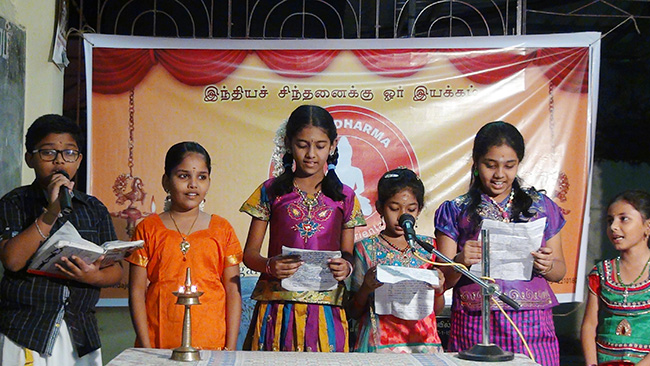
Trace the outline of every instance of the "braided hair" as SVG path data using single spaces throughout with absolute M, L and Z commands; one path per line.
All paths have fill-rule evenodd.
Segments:
M 486 155 L 490 148 L 506 145 L 514 150 L 520 162 L 524 159 L 525 146 L 523 137 L 516 127 L 506 122 L 496 121 L 485 125 L 477 132 L 474 142 L 472 153 L 473 165 L 472 163 L 470 187 L 468 192 L 469 198 L 468 210 L 470 221 L 476 226 L 480 225 L 481 219 L 478 213 L 478 209 L 481 202 L 481 195 L 483 191 L 482 183 L 475 173 L 478 169 L 478 163 L 481 158 Z M 514 222 L 519 222 L 523 221 L 522 216 L 528 218 L 534 216 L 529 210 L 532 204 L 532 199 L 521 187 L 520 179 L 517 176 L 512 183 L 512 189 L 514 193 L 512 201 L 512 213 L 511 217 Z
M 311 126 L 317 127 L 323 130 L 327 135 L 332 145 L 338 136 L 336 127 L 333 118 L 329 112 L 322 107 L 311 105 L 302 105 L 295 109 L 291 114 L 287 122 L 285 142 L 287 149 L 282 158 L 284 168 L 284 172 L 276 178 L 270 187 L 270 192 L 271 196 L 276 197 L 290 193 L 293 189 L 293 183 L 294 173 L 292 169 L 293 163 L 293 158 L 290 151 L 290 143 L 296 135 L 306 127 Z M 335 168 L 338 161 L 338 148 L 336 148 L 333 154 L 327 157 L 328 171 L 321 184 L 321 189 L 324 194 L 335 201 L 342 201 L 346 197 L 343 193 L 343 185 L 335 172 Z

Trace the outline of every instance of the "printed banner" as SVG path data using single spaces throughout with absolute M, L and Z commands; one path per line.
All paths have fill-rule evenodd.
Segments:
M 272 167 L 270 162 L 276 130 L 296 107 L 305 103 L 325 106 L 334 117 L 340 138 L 337 175 L 357 193 L 368 225 L 354 232 L 357 240 L 380 232 L 382 223 L 374 207 L 377 181 L 386 170 L 404 166 L 418 173 L 426 186 L 425 207 L 417 222 L 417 233 L 433 236 L 434 212 L 440 204 L 468 191 L 473 137 L 483 124 L 500 119 L 516 125 L 526 139 L 526 154 L 519 172 L 525 184 L 544 190 L 562 209 L 568 222 L 561 233 L 568 271 L 564 280 L 552 287 L 562 301 L 581 301 L 584 282 L 584 260 L 598 80 L 599 33 L 582 33 L 544 36 L 453 38 L 444 39 L 247 41 L 221 40 L 192 40 L 86 35 L 89 120 L 88 191 L 103 201 L 114 215 L 119 237 L 128 238 L 127 232 L 142 217 L 161 210 L 165 195 L 161 185 L 165 152 L 175 142 L 191 140 L 201 143 L 211 153 L 213 168 L 205 211 L 221 215 L 232 223 L 243 246 L 251 218 L 237 210 L 260 183 L 271 176 Z M 120 288 L 104 291 L 104 304 L 127 295 Z

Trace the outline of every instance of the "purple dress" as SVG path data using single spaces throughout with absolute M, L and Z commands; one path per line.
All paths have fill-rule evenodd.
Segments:
M 496 280 L 502 291 L 522 305 L 519 311 L 514 311 L 506 305 L 502 305 L 522 333 L 535 357 L 537 362 L 543 365 L 559 365 L 559 350 L 552 317 L 552 307 L 558 304 L 557 300 L 547 281 L 540 275 L 535 273 L 530 281 L 514 281 Z M 450 333 L 448 351 L 459 351 L 468 349 L 481 341 L 481 305 L 482 297 L 480 287 L 463 276 L 454 287 L 453 295 Z M 448 236 L 458 244 L 458 251 L 461 251 L 466 241 L 477 240 L 481 228 L 471 224 L 467 210 L 470 197 L 466 194 L 442 204 L 435 213 L 435 227 L 436 231 Z M 524 220 L 533 221 L 543 218 L 547 220 L 541 247 L 546 246 L 546 241 L 552 238 L 559 233 L 565 222 L 559 207 L 544 194 L 529 189 L 525 192 L 531 197 L 533 202 L 529 212 L 534 213 L 531 218 L 520 217 Z M 491 328 L 490 341 L 511 352 L 528 354 L 518 335 L 495 305 L 491 303 Z M 484 193 L 478 209 L 479 217 L 500 220 L 501 212 Z M 508 198 L 499 203 L 503 209 Z
M 349 351 L 347 319 L 342 306 L 344 294 L 344 285 L 330 291 L 287 291 L 280 286 L 280 281 L 266 274 L 262 274 L 251 296 L 257 303 L 247 338 L 244 345 L 245 349 L 258 350 L 293 351 Z M 270 179 L 261 184 L 240 209 L 255 218 L 269 222 L 270 231 L 268 257 L 281 254 L 282 246 L 294 248 L 314 250 L 340 250 L 342 229 L 365 225 L 365 220 L 353 190 L 347 186 L 343 186 L 344 201 L 335 201 L 320 192 L 315 195 L 308 195 L 294 187 L 290 193 L 277 197 L 270 197 L 268 191 L 274 179 Z

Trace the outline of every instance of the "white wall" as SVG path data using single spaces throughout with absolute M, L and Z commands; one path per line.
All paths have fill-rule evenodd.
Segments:
M 55 27 L 56 0 L 0 0 L 0 16 L 26 30 L 26 45 L 25 116 L 24 126 L 25 131 L 36 118 L 46 113 L 62 113 L 63 97 L 63 73 L 52 63 L 48 61 Z M 34 178 L 34 172 L 23 163 L 22 178 L 22 184 L 30 184 Z M 24 153 L 24 141 L 20 141 L 20 148 Z

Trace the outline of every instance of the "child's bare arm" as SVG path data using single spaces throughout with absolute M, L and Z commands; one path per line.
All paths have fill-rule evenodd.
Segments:
M 56 215 L 49 224 L 46 224 L 46 219 L 42 219 L 47 213 L 37 217 L 37 223 L 33 223 L 23 231 L 13 238 L 6 240 L 0 241 L 0 260 L 5 269 L 12 272 L 16 272 L 24 268 L 29 260 L 38 249 L 41 243 L 45 240 L 44 236 L 48 235 L 55 220 L 56 220 Z
M 225 347 L 230 350 L 235 350 L 240 327 L 241 311 L 241 307 L 242 303 L 239 273 L 239 265 L 226 267 L 224 270 L 223 281 L 226 294 L 226 342 Z
M 261 248 L 267 227 L 268 222 L 252 217 L 243 254 L 243 261 L 246 266 L 251 269 L 264 274 L 266 270 L 267 259 L 261 255 Z
M 367 310 L 369 297 L 375 290 L 377 288 L 384 285 L 376 279 L 377 266 L 371 266 L 364 276 L 364 280 L 357 292 L 353 293 L 351 300 L 346 310 L 351 318 L 356 319 L 360 318 Z
M 6 270 L 16 272 L 24 268 L 29 260 L 38 249 L 41 243 L 49 236 L 50 232 L 60 213 L 60 205 L 58 197 L 61 186 L 66 186 L 71 190 L 75 184 L 61 174 L 54 174 L 47 188 L 48 206 L 46 210 L 40 215 L 36 219 L 31 225 L 14 237 L 0 242 L 0 260 Z
M 596 346 L 596 340 L 598 321 L 598 307 L 599 301 L 597 295 L 590 291 L 588 295 L 585 312 L 581 328 L 581 340 L 585 361 L 585 365 L 594 365 L 598 364 Z
M 558 282 L 563 279 L 566 273 L 566 266 L 564 258 L 560 232 L 553 237 L 547 240 L 545 247 L 541 248 L 537 251 L 532 253 L 534 260 L 534 269 L 550 282 Z
M 149 336 L 145 302 L 145 298 L 147 285 L 147 277 L 146 268 L 131 264 L 129 266 L 129 307 L 132 321 L 136 336 L 136 342 L 142 347 L 147 348 L 151 348 L 151 345 Z
M 352 273 L 352 263 L 353 257 L 352 252 L 354 248 L 354 228 L 344 228 L 341 234 L 341 244 L 340 249 L 342 254 L 342 258 L 334 258 L 329 260 L 329 267 L 334 277 L 337 281 L 341 281 L 347 278 Z
M 444 309 L 445 303 L 444 293 L 445 291 L 445 277 L 443 272 L 438 267 L 434 269 L 438 274 L 439 280 L 439 285 L 435 287 L 434 307 L 434 311 L 437 315 L 442 313 Z
M 256 218 L 252 218 L 248 233 L 248 235 L 243 253 L 243 261 L 246 266 L 251 269 L 261 273 L 266 273 L 280 279 L 287 278 L 294 274 L 302 263 L 297 256 L 287 256 L 265 257 L 261 255 L 261 247 L 267 228 L 267 222 Z

